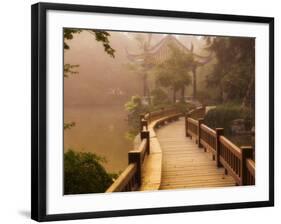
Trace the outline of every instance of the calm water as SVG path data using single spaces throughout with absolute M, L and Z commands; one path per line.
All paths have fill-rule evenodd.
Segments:
M 71 129 L 65 131 L 64 138 L 64 148 L 67 149 L 71 148 L 76 151 L 91 152 L 106 158 L 107 162 L 104 166 L 109 172 L 118 172 L 124 169 L 127 165 L 128 161 L 127 156 L 127 152 L 131 150 L 133 146 L 132 141 L 128 140 L 125 136 L 128 129 L 127 116 L 123 105 L 118 106 L 106 106 L 84 107 L 66 107 L 65 109 L 64 116 L 65 122 L 69 122 L 73 121 L 77 124 Z

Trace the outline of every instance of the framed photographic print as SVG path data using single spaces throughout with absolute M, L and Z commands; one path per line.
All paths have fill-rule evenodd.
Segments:
M 169 213 L 269 206 L 274 206 L 274 18 L 172 11 L 45 3 L 39 3 L 32 6 L 32 219 L 43 221 Z

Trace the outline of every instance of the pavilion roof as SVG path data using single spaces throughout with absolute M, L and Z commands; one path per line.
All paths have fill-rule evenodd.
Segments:
M 197 62 L 198 66 L 203 65 L 207 63 L 213 59 L 212 54 L 206 57 L 207 56 L 201 56 L 193 52 L 193 44 L 191 44 L 190 48 L 188 48 L 178 40 L 178 39 L 171 35 L 167 35 L 155 45 L 147 48 L 148 49 L 145 49 L 143 53 L 137 54 L 132 54 L 128 52 L 127 51 L 127 56 L 130 60 L 139 63 L 145 62 L 143 61 L 148 59 L 150 64 L 159 64 L 166 60 L 168 57 L 170 53 L 170 44 L 174 44 L 176 46 L 181 50 L 188 54 L 192 54 L 194 58 L 195 61 Z

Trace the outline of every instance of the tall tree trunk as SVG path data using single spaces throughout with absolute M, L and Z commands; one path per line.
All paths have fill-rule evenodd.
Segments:
M 195 99 L 197 96 L 197 79 L 196 68 L 194 68 L 192 69 L 193 79 L 193 98 Z
M 220 103 L 223 103 L 224 99 L 223 94 L 223 88 L 221 83 L 219 83 L 219 99 Z
M 255 84 L 254 86 L 255 82 L 254 75 L 251 78 L 251 79 L 248 85 L 247 90 L 242 102 L 242 108 L 249 107 L 254 108 L 255 102 L 254 103 L 255 98 L 254 95 L 255 97 L 254 91 L 255 93 Z
M 176 88 L 173 88 L 173 102 L 175 105 L 176 101 Z
M 181 89 L 181 101 L 184 102 L 185 92 L 185 86 L 182 86 Z
M 148 98 L 148 102 L 150 106 L 152 102 L 151 101 L 150 89 L 147 83 L 146 94 Z
M 146 97 L 147 95 L 147 75 L 145 72 L 143 75 L 143 96 Z

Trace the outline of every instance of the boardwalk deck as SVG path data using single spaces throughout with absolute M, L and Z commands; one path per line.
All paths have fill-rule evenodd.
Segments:
M 184 121 L 182 117 L 179 121 L 173 122 L 160 128 L 156 132 L 157 138 L 160 144 L 162 151 L 162 176 L 160 189 L 192 188 L 234 186 L 235 183 L 232 177 L 224 174 L 224 169 L 216 167 L 215 161 L 213 161 L 210 153 L 206 153 L 203 148 L 199 148 L 191 139 L 185 136 L 184 127 Z

